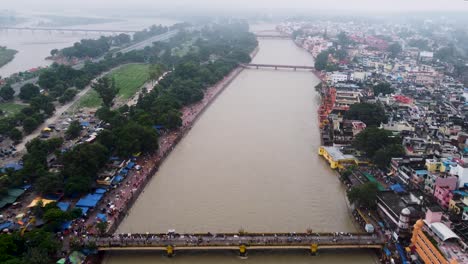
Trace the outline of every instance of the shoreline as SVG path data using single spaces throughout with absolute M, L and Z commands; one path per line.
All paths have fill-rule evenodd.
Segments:
M 18 50 L 10 49 L 9 49 L 6 47 L 4 47 L 0 46 L 0 55 L 3 55 L 1 56 L 0 57 L 0 68 L 1 68 L 9 63 L 15 59 L 16 55 L 18 52 Z

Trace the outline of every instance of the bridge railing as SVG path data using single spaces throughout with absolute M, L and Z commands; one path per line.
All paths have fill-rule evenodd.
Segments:
M 383 239 L 375 235 L 352 235 L 352 234 L 316 236 L 318 235 L 241 235 L 243 236 L 228 234 L 204 236 L 190 235 L 172 235 L 150 234 L 141 234 L 139 235 L 118 235 L 110 237 L 88 237 L 83 240 L 83 245 L 93 245 L 100 248 L 113 247 L 165 247 L 169 245 L 177 247 L 233 247 L 241 245 L 252 246 L 261 246 L 282 247 L 280 246 L 299 247 L 310 246 L 311 244 L 326 245 L 380 245 L 384 243 Z

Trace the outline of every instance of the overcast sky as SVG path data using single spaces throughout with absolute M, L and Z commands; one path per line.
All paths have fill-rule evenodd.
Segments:
M 281 8 L 296 9 L 300 10 L 307 9 L 337 10 L 368 11 L 379 11 L 383 12 L 402 11 L 467 11 L 468 16 L 468 0 L 1 0 L 2 4 L 0 9 L 13 9 L 20 10 L 22 9 L 42 11 L 49 9 L 66 9 L 74 10 L 96 8 L 109 8 L 153 9 L 171 7 L 201 8 L 208 7 L 217 9 L 222 8 L 226 9 L 243 7 L 251 9 L 266 8 L 276 9 Z

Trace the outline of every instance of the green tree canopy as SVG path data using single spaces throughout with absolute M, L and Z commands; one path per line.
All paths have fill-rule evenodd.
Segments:
M 20 88 L 19 98 L 24 101 L 27 101 L 35 97 L 40 95 L 40 91 L 39 87 L 33 84 L 29 83 L 24 85 Z
M 95 89 L 101 98 L 103 102 L 103 105 L 107 107 L 111 107 L 113 105 L 113 101 L 116 96 L 118 93 L 118 89 L 115 84 L 114 80 L 107 77 L 104 77 L 99 79 L 94 83 L 92 84 L 92 88 Z
M 78 137 L 80 135 L 81 131 L 82 128 L 80 122 L 77 120 L 75 120 L 71 122 L 65 134 L 69 139 L 74 139 Z
M 402 49 L 401 45 L 399 43 L 395 42 L 388 46 L 387 51 L 390 52 L 390 57 L 395 58 L 401 53 Z
M 388 120 L 385 114 L 385 110 L 381 106 L 377 104 L 367 103 L 358 103 L 351 105 L 349 110 L 345 113 L 344 118 L 348 120 L 359 120 L 363 122 L 368 126 L 378 126 L 382 123 L 384 123 Z
M 316 70 L 320 70 L 320 71 L 325 69 L 328 63 L 328 59 L 329 53 L 328 51 L 322 51 L 322 52 L 318 54 L 315 60 L 315 64 L 314 66 Z
M 7 84 L 0 88 L 0 96 L 3 100 L 8 101 L 12 100 L 14 97 L 14 93 L 15 93 L 11 85 Z
M 375 208 L 376 204 L 378 191 L 378 187 L 376 183 L 372 182 L 367 182 L 369 183 L 362 184 L 362 185 L 351 188 L 351 190 L 347 192 L 347 196 L 350 202 L 351 203 L 355 204 L 360 207 Z
M 385 95 L 393 93 L 394 90 L 391 87 L 390 83 L 385 82 L 381 82 L 376 85 L 373 86 L 373 91 L 376 96 L 380 94 Z
M 359 150 L 364 151 L 369 157 L 373 157 L 378 150 L 393 144 L 401 144 L 401 140 L 399 137 L 395 137 L 390 131 L 373 127 L 367 128 L 356 136 L 353 142 L 353 146 Z

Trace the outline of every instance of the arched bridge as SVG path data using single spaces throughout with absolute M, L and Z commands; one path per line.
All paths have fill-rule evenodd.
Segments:
M 0 27 L 0 30 L 16 30 L 21 31 L 25 30 L 38 31 L 49 31 L 70 32 L 88 32 L 109 33 L 134 33 L 138 31 L 133 30 L 121 30 L 101 29 L 92 29 L 72 28 L 49 28 L 29 27 Z
M 312 234 L 306 233 L 282 233 L 254 234 L 250 233 L 241 235 L 229 233 L 225 234 L 131 234 L 117 235 L 105 237 L 87 237 L 82 241 L 84 246 L 96 247 L 100 251 L 112 251 L 145 250 L 166 251 L 168 255 L 172 255 L 175 250 L 199 250 L 203 251 L 224 250 L 239 250 L 240 255 L 245 255 L 247 250 L 264 249 L 274 250 L 289 249 L 304 249 L 309 250 L 314 254 L 320 249 L 359 249 L 366 248 L 381 249 L 384 243 L 384 239 L 376 235 L 357 233 L 324 233 L 320 234 L 316 233 Z
M 281 69 L 292 69 L 296 70 L 299 69 L 314 70 L 314 67 L 312 66 L 291 65 L 287 65 L 271 64 L 255 64 L 252 63 L 248 64 L 241 64 L 242 67 L 247 68 L 257 68 L 255 69 L 264 68 L 271 68 L 276 70 Z

